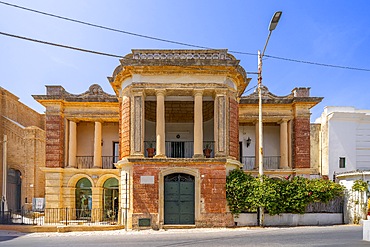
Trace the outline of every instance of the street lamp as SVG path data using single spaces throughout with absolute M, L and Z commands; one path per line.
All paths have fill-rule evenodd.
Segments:
M 282 14 L 282 11 L 277 11 L 273 16 L 270 22 L 269 29 L 269 33 L 262 53 L 262 55 L 259 49 L 258 52 L 258 86 L 259 108 L 259 117 L 258 121 L 259 137 L 258 141 L 259 145 L 258 150 L 259 148 L 258 157 L 259 172 L 261 183 L 263 180 L 263 144 L 262 121 L 262 87 L 261 89 L 262 83 L 262 59 L 264 55 L 266 48 L 272 32 L 276 27 L 279 21 Z M 259 225 L 262 226 L 264 225 L 264 208 L 260 206 L 259 213 Z

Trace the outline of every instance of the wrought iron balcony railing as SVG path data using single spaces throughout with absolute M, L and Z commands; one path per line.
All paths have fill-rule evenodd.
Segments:
M 194 142 L 192 141 L 166 141 L 165 144 L 165 148 L 166 156 L 169 158 L 192 158 L 194 154 Z M 203 144 L 203 149 L 207 148 L 211 150 L 210 158 L 214 158 L 214 141 L 204 141 Z M 148 157 L 147 148 L 155 148 L 155 142 L 147 141 L 144 142 L 145 152 L 145 157 Z
M 280 156 L 264 156 L 263 159 L 263 165 L 264 169 L 268 170 L 279 169 L 280 160 Z M 258 168 L 258 166 L 256 166 L 256 161 L 255 156 L 243 156 L 241 162 L 243 165 L 243 170 L 253 170 Z
M 94 164 L 94 156 L 76 156 L 76 161 L 78 170 L 79 169 L 88 169 L 93 168 Z M 118 160 L 118 156 L 102 156 L 102 168 L 105 169 L 115 169 L 114 162 L 115 164 Z

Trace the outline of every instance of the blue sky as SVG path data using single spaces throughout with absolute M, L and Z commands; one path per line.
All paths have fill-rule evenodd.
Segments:
M 283 11 L 282 17 L 268 44 L 266 54 L 281 57 L 320 63 L 362 68 L 370 70 L 370 0 L 345 1 L 313 0 L 307 1 L 287 0 L 283 1 L 271 0 L 210 1 L 192 0 L 183 1 L 163 0 L 109 0 L 105 1 L 91 0 L 66 0 L 60 1 L 48 0 L 0 0 L 2 1 L 62 16 L 113 28 L 150 36 L 213 48 L 226 48 L 230 50 L 256 54 L 259 49 L 263 49 L 268 33 L 268 26 L 274 11 Z M 45 94 L 45 85 L 61 85 L 68 91 L 76 94 L 85 92 L 92 83 L 99 83 L 107 93 L 113 93 L 106 77 L 111 75 L 114 69 L 119 63 L 118 58 L 101 56 L 39 44 L 0 35 L 0 86 L 17 95 L 23 103 L 40 112 L 44 111 L 43 107 L 33 100 L 31 94 Z M 263 83 L 275 95 L 288 95 L 294 87 L 311 87 L 311 96 L 324 97 L 324 101 L 312 109 L 312 120 L 318 117 L 325 106 L 352 106 L 362 109 L 370 109 L 370 71 L 347 70 L 285 61 L 265 57 L 263 67 Z M 0 31 L 41 40 L 108 53 L 123 55 L 130 53 L 132 49 L 189 49 L 189 47 L 166 43 L 113 32 L 53 18 L 0 4 Z M 240 62 L 247 72 L 257 72 L 257 56 L 233 54 Z M 256 75 L 250 75 L 252 80 L 247 89 L 254 87 L 257 83 Z

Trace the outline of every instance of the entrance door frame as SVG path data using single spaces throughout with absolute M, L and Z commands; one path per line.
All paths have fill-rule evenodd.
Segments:
M 158 214 L 159 220 L 159 227 L 161 228 L 164 224 L 164 182 L 165 184 L 164 177 L 166 176 L 175 173 L 183 173 L 194 176 L 194 215 L 195 225 L 200 215 L 200 202 L 201 204 L 200 197 L 200 177 L 199 170 L 197 169 L 181 167 L 171 167 L 173 168 L 168 168 L 164 170 L 159 173 L 159 210 L 158 208 L 159 216 Z

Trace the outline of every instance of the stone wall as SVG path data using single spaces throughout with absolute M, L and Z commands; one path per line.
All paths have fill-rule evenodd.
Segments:
M 7 164 L 9 169 L 19 170 L 21 174 L 21 196 L 20 194 L 21 205 L 31 206 L 33 197 L 44 197 L 45 190 L 44 187 L 45 180 L 41 168 L 45 167 L 45 132 L 43 129 L 45 126 L 45 119 L 43 114 L 40 114 L 19 102 L 19 98 L 2 88 L 0 88 L 0 134 L 1 138 L 0 147 L 3 151 L 3 135 L 7 135 Z M 1 150 L 0 162 L 3 163 L 3 153 Z M 3 173 L 1 165 L 0 173 Z M 2 185 L 0 184 L 1 189 Z
M 132 227 L 137 229 L 139 218 L 151 218 L 152 222 L 152 227 L 161 227 L 159 218 L 161 201 L 160 195 L 164 193 L 161 189 L 160 180 L 161 182 L 160 173 L 165 170 L 178 167 L 180 173 L 181 167 L 185 167 L 183 173 L 187 173 L 186 169 L 196 170 L 200 174 L 200 178 L 195 178 L 195 190 L 199 190 L 200 197 L 195 196 L 196 220 L 195 225 L 198 227 L 219 227 L 232 226 L 233 222 L 232 215 L 228 212 L 227 207 L 225 185 L 226 187 L 226 165 L 222 162 L 210 162 L 194 161 L 180 164 L 178 159 L 175 166 L 169 166 L 160 161 L 146 162 L 134 162 L 132 169 L 133 199 L 133 204 Z M 141 176 L 154 176 L 154 184 L 141 184 L 140 180 Z
M 6 90 L 0 87 L 0 98 L 1 106 L 0 104 L 1 111 L 1 115 L 6 117 L 16 122 L 25 127 L 31 126 L 35 126 L 44 129 L 45 123 L 45 119 L 44 115 L 37 112 L 20 102 L 18 97 Z
M 184 101 L 165 101 L 165 115 L 166 123 L 194 123 L 194 102 Z M 156 122 L 156 101 L 145 101 L 145 119 L 149 121 Z M 203 122 L 208 121 L 213 118 L 214 110 L 214 101 L 202 101 L 203 115 Z

